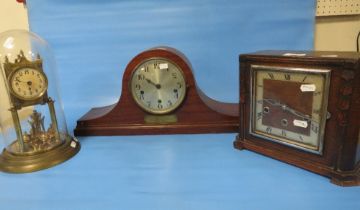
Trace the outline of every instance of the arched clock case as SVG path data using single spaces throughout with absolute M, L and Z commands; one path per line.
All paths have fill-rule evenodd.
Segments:
M 237 132 L 239 127 L 238 116 L 238 104 L 226 103 L 219 102 L 212 99 L 205 95 L 199 88 L 196 83 L 191 65 L 185 56 L 175 49 L 166 47 L 159 47 L 147 50 L 139 54 L 129 62 L 123 75 L 122 86 L 122 92 L 119 101 L 113 105 L 92 109 L 77 121 L 77 125 L 74 132 L 76 136 L 97 135 L 133 135 L 156 134 L 185 134 Z

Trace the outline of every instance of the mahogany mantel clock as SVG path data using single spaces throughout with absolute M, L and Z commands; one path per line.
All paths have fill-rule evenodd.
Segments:
M 106 107 L 94 108 L 78 120 L 74 133 L 79 136 L 88 135 L 130 135 L 153 134 L 206 133 L 237 132 L 239 124 L 238 119 L 238 104 L 221 103 L 208 97 L 197 87 L 190 62 L 186 58 L 183 54 L 173 48 L 163 47 L 149 49 L 135 56 L 127 66 L 123 76 L 121 97 L 117 103 Z
M 259 53 L 240 55 L 240 131 L 234 144 L 235 148 L 252 150 L 328 177 L 336 184 L 345 186 L 360 185 L 360 134 L 359 130 L 360 118 L 360 54 L 347 52 L 295 52 L 273 51 L 263 51 Z

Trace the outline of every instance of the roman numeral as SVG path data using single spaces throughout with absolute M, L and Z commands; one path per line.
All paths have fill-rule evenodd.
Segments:
M 270 134 L 272 132 L 272 128 L 271 127 L 267 127 L 266 130 L 266 132 Z
M 290 80 L 291 78 L 290 74 L 284 74 L 284 76 L 286 80 Z
M 300 134 L 299 139 L 302 141 L 304 141 L 302 136 Z
M 308 76 L 305 76 L 302 81 L 302 82 L 306 82 L 305 81 L 307 77 Z
M 272 79 L 274 79 L 274 77 L 273 73 L 268 73 L 269 77 Z
M 317 134 L 319 132 L 319 128 L 316 124 L 315 126 L 312 122 L 311 126 L 311 130 L 315 133 Z

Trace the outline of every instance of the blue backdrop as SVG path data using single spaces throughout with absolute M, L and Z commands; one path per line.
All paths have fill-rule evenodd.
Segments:
M 140 1 L 110 0 L 103 1 L 91 0 L 54 0 L 50 1 L 28 0 L 30 23 L 31 30 L 45 38 L 53 48 L 58 65 L 63 102 L 70 132 L 74 128 L 76 120 L 92 107 L 107 105 L 116 102 L 121 92 L 121 78 L 127 63 L 139 52 L 151 47 L 162 45 L 174 47 L 185 53 L 193 65 L 197 82 L 206 94 L 218 100 L 230 102 L 238 102 L 238 54 L 265 49 L 311 50 L 313 45 L 314 10 L 315 0 L 222 0 L 199 0 L 195 1 L 155 0 Z M 82 149 L 78 155 L 69 161 L 56 167 L 35 173 L 20 175 L 0 174 L 0 209 L 34 209 L 38 210 L 61 209 L 171 209 L 188 210 L 235 209 L 360 209 L 359 187 L 343 188 L 330 184 L 326 178 L 248 151 L 237 151 L 231 146 L 236 134 L 221 134 L 217 135 L 181 135 L 114 137 L 81 137 Z
M 192 63 L 195 70 L 195 75 L 199 85 L 209 96 L 222 101 L 238 102 L 238 55 L 242 53 L 265 49 L 312 49 L 313 43 L 314 1 L 280 0 L 244 0 L 240 1 L 232 0 L 219 1 L 215 0 L 180 1 L 170 0 L 155 0 L 139 1 L 111 0 L 104 1 L 90 0 L 53 0 L 49 2 L 38 0 L 32 0 L 28 2 L 31 29 L 46 39 L 53 47 L 58 64 L 63 93 L 64 103 L 67 108 L 75 105 L 88 108 L 94 106 L 106 105 L 115 102 L 120 95 L 122 74 L 128 62 L 140 52 L 149 48 L 160 45 L 166 45 L 176 48 L 184 53 Z

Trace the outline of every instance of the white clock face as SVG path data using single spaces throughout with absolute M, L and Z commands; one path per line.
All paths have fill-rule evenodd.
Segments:
M 252 98 L 251 117 L 252 125 L 251 132 L 256 135 L 265 137 L 268 139 L 316 153 L 321 153 L 324 128 L 327 115 L 327 102 L 329 82 L 329 70 L 323 70 L 300 69 L 290 68 L 281 68 L 256 66 L 252 68 Z
M 45 74 L 43 72 L 36 69 L 30 68 L 25 67 L 17 70 L 10 75 L 9 83 L 11 92 L 18 98 L 24 100 L 32 100 L 36 99 L 40 97 L 46 92 L 48 85 L 47 78 Z
M 130 83 L 130 87 L 132 92 L 132 95 L 137 104 L 144 110 L 153 114 L 164 114 L 172 111 L 179 107 L 185 98 L 186 90 L 186 84 L 183 72 L 179 67 L 167 59 L 159 58 L 155 58 L 144 61 L 134 69 Z

